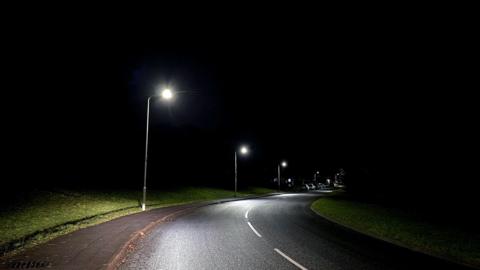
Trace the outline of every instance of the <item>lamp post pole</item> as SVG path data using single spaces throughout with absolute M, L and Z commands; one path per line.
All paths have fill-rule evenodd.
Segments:
M 280 173 L 281 169 L 280 167 L 281 167 L 279 163 L 278 166 L 278 192 L 280 192 L 281 175 Z
M 280 192 L 281 184 L 281 167 L 285 167 L 287 166 L 287 162 L 286 161 L 282 161 L 278 164 L 277 168 L 278 174 L 278 192 Z
M 147 98 L 147 103 L 146 132 L 145 148 L 144 167 L 144 179 L 143 192 L 142 211 L 145 211 L 146 207 L 146 185 L 147 177 L 148 157 L 148 150 L 149 130 L 149 121 L 150 107 L 150 103 L 152 96 L 151 96 Z
M 237 197 L 237 152 L 235 151 L 234 159 L 235 161 L 235 185 L 234 190 L 235 188 L 234 197 Z
M 234 197 L 237 197 L 237 151 L 234 152 L 235 171 L 235 182 L 234 193 Z M 241 146 L 239 150 L 241 155 L 247 155 L 249 151 L 247 146 L 243 145 L 245 146 Z
M 149 131 L 149 124 L 150 106 L 152 97 L 157 97 L 155 96 L 149 96 L 147 100 L 147 106 L 146 127 L 146 133 L 145 146 L 144 167 L 144 171 L 143 192 L 143 198 L 141 208 L 142 206 L 142 211 L 146 211 L 146 185 L 147 179 L 148 157 L 148 153 Z M 173 92 L 169 89 L 164 89 L 161 93 L 161 98 L 165 100 L 171 100 L 173 97 Z

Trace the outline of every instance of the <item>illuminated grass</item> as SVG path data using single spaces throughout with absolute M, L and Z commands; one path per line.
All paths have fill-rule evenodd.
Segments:
M 72 191 L 52 192 L 43 191 L 35 194 L 28 200 L 12 208 L 0 212 L 0 253 L 38 244 L 75 230 L 108 221 L 118 217 L 134 213 L 140 212 L 140 204 L 141 192 L 121 191 L 102 192 L 98 191 L 70 192 Z M 209 188 L 184 188 L 176 191 L 148 191 L 147 204 L 148 209 L 163 207 L 180 204 L 233 197 L 233 191 Z M 252 188 L 239 192 L 239 196 L 256 195 L 269 193 L 273 190 L 259 188 Z
M 443 226 L 431 223 L 421 219 L 418 215 L 397 209 L 387 208 L 379 205 L 333 198 L 322 198 L 316 201 L 312 205 L 312 210 L 331 219 L 363 232 L 409 247 L 415 250 L 420 250 L 424 252 L 471 265 L 480 266 L 480 234 L 471 232 L 469 233 L 459 228 L 450 226 Z

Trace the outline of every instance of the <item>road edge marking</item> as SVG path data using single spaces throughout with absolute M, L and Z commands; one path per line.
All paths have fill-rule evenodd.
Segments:
M 255 234 L 259 237 L 262 237 L 258 232 L 253 226 L 250 222 L 247 222 L 247 223 Z
M 299 268 L 303 270 L 309 270 L 303 266 L 288 256 L 278 249 L 276 248 L 274 248 L 274 252 L 275 251 L 290 262 Z
M 250 210 L 251 209 L 248 209 L 245 214 L 245 218 L 248 219 L 248 214 Z
M 202 207 L 202 205 L 197 206 L 197 205 L 190 206 L 184 205 L 188 207 L 181 209 L 177 210 L 164 216 L 163 217 L 151 222 L 143 228 L 131 234 L 131 236 L 129 240 L 125 242 L 123 246 L 118 250 L 110 260 L 104 269 L 109 270 L 116 270 L 120 264 L 122 264 L 127 255 L 131 250 L 134 243 L 144 236 L 153 229 L 157 225 L 165 222 L 166 220 L 189 210 L 194 210 L 198 208 Z

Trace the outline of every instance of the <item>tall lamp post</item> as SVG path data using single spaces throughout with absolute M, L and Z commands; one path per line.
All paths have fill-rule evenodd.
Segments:
M 235 181 L 234 186 L 235 184 L 234 191 L 235 189 L 234 196 L 235 197 L 237 197 L 237 151 L 235 151 L 234 159 L 235 163 Z M 240 154 L 244 155 L 248 154 L 249 150 L 247 146 L 241 146 L 240 149 Z
M 319 173 L 319 171 L 316 171 L 314 174 L 314 182 L 317 183 L 317 176 Z
M 282 161 L 279 165 L 278 163 L 277 171 L 278 169 L 278 191 L 280 192 L 281 175 L 281 167 L 285 167 L 287 166 L 287 162 L 286 161 Z
M 172 99 L 173 97 L 173 92 L 169 89 L 163 89 L 160 94 L 161 95 L 157 95 L 149 96 L 147 100 L 147 107 L 146 128 L 145 153 L 144 164 L 144 177 L 143 194 L 142 207 L 142 211 L 146 211 L 146 189 L 147 173 L 148 157 L 148 153 L 149 131 L 149 123 L 150 107 L 151 99 L 159 97 L 164 100 L 168 101 Z

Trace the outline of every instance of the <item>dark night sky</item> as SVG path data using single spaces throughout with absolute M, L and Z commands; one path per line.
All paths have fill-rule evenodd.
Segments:
M 468 91 L 471 87 L 469 80 L 473 73 L 465 64 L 467 54 L 450 45 L 444 37 L 434 32 L 408 32 L 387 28 L 365 31 L 342 32 L 322 38 L 310 31 L 300 31 L 291 36 L 281 32 L 229 33 L 206 35 L 183 32 L 166 40 L 167 33 L 159 33 L 157 38 L 146 38 L 134 31 L 110 31 L 89 26 L 76 25 L 69 28 L 29 27 L 27 32 L 12 30 L 10 42 L 4 51 L 8 82 L 3 85 L 2 107 L 6 137 L 3 154 L 8 163 L 3 178 L 35 186 L 74 183 L 87 186 L 93 183 L 117 187 L 140 187 L 142 182 L 146 99 L 160 85 L 168 85 L 180 92 L 174 103 L 168 106 L 157 102 L 151 106 L 151 182 L 158 184 L 163 181 L 194 183 L 229 183 L 233 176 L 233 150 L 242 142 L 249 144 L 253 154 L 240 162 L 242 177 L 253 183 L 271 180 L 278 159 L 287 159 L 290 165 L 285 174 L 294 177 L 309 177 L 316 168 L 326 172 L 339 167 L 364 167 L 374 171 L 379 170 L 385 181 L 402 182 L 416 178 L 425 183 L 450 183 L 452 174 L 473 173 L 476 162 L 467 158 L 463 151 L 474 152 L 475 104 Z

